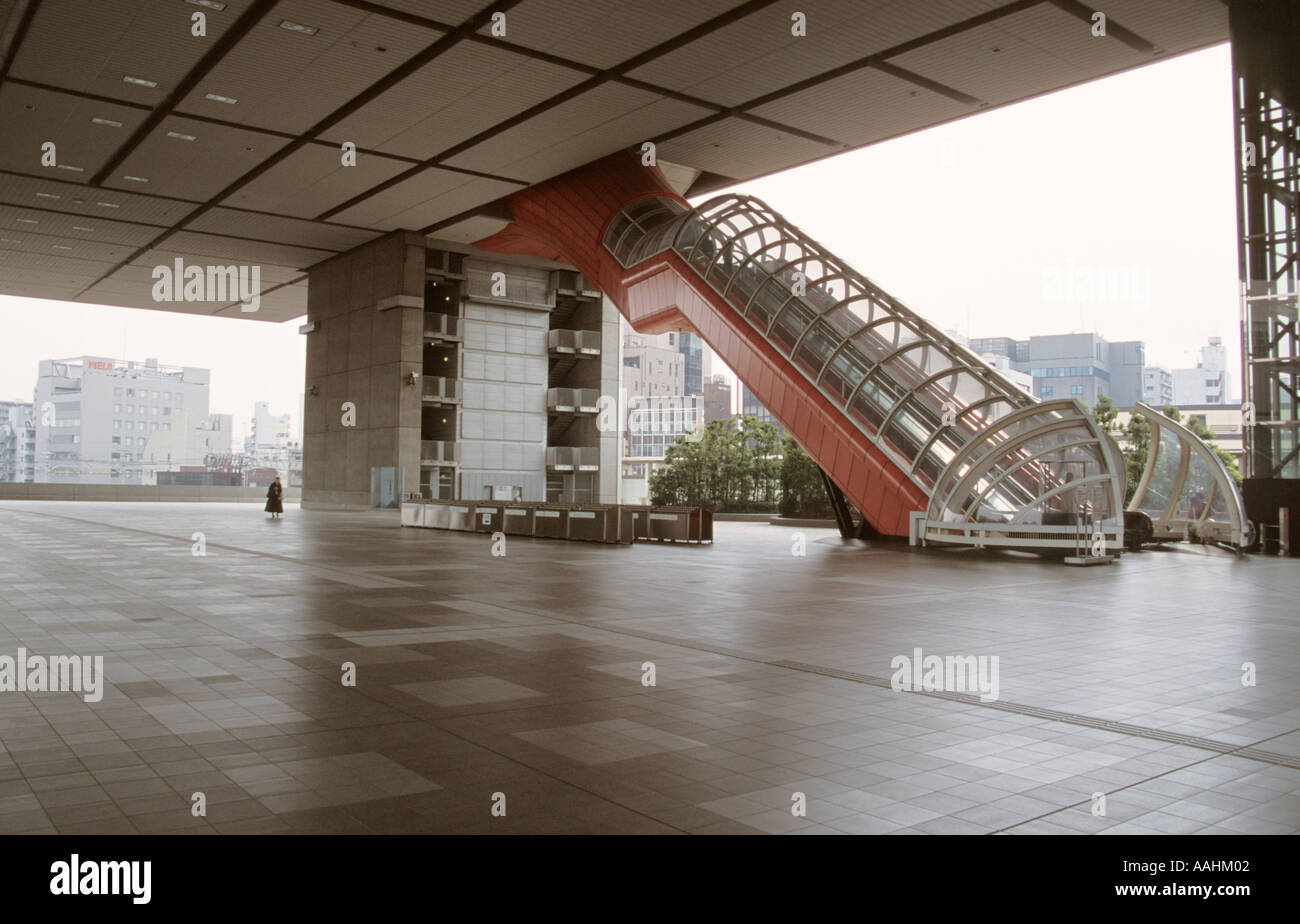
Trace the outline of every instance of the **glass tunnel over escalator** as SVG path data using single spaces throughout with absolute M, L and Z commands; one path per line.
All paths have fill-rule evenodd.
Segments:
M 643 168 L 625 152 L 515 194 L 509 201 L 514 223 L 478 246 L 565 260 L 599 285 L 638 331 L 692 330 L 699 334 L 796 440 L 878 532 L 929 544 L 1091 551 L 1119 552 L 1124 543 L 1125 464 L 1118 447 L 1076 400 L 1040 402 L 751 196 L 725 194 L 693 208 L 672 190 L 656 168 Z

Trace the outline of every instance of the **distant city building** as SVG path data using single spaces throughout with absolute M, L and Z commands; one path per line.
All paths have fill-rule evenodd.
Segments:
M 704 404 L 701 396 L 634 397 L 629 400 L 627 458 L 644 459 L 663 459 L 668 447 L 679 438 L 696 433 L 704 424 Z
M 1173 403 L 1177 405 L 1212 405 L 1227 404 L 1230 400 L 1230 374 L 1227 370 L 1227 360 L 1226 349 L 1220 337 L 1212 337 L 1201 351 L 1201 360 L 1194 368 L 1173 369 Z
M 683 332 L 681 333 L 668 333 L 669 344 L 676 346 L 683 359 L 684 382 L 683 395 L 702 395 L 705 374 L 703 342 L 697 334 Z
M 250 434 L 245 443 L 247 456 L 246 465 L 251 471 L 275 471 L 286 486 L 297 486 L 301 484 L 302 457 L 302 445 L 295 437 L 296 431 L 291 416 L 287 414 L 276 415 L 271 412 L 268 401 L 255 402 Z M 249 484 L 254 484 L 251 474 Z
M 36 445 L 35 425 L 32 402 L 0 401 L 0 482 L 31 482 L 35 480 L 35 461 Z
M 685 373 L 686 359 L 679 350 L 676 339 L 670 343 L 667 338 L 679 336 L 675 334 L 654 336 L 630 333 L 624 337 L 623 352 L 623 387 L 628 395 L 640 397 L 679 396 L 685 393 Z
M 747 386 L 742 383 L 741 402 L 741 414 L 754 417 L 759 421 L 769 423 L 775 426 L 784 434 L 785 431 L 774 417 L 757 399 Z
M 1161 408 L 1174 403 L 1174 380 L 1171 372 L 1160 367 L 1146 366 L 1143 373 L 1143 402 L 1155 408 Z
M 1002 337 L 970 339 L 969 346 L 976 354 L 1007 357 L 1011 370 L 1029 373 L 1033 380 L 1033 395 L 1045 400 L 1074 398 L 1088 406 L 1094 405 L 1100 396 L 1107 395 L 1118 407 L 1132 407 L 1143 395 L 1145 348 L 1141 341 L 1108 342 L 1096 333 L 1035 336 L 1023 341 Z
M 142 362 L 87 356 L 77 358 L 40 361 L 33 413 L 36 421 L 35 481 L 93 484 L 152 484 L 157 468 L 202 463 L 202 458 L 190 458 L 189 427 L 207 424 L 210 374 L 208 369 L 162 365 L 154 358 Z M 157 458 L 164 438 L 173 432 L 183 438 L 162 451 L 163 459 Z M 163 434 L 152 454 L 148 450 L 149 440 Z
M 717 420 L 724 420 L 733 416 L 732 405 L 732 393 L 731 386 L 725 376 L 716 375 L 703 383 L 702 389 L 703 393 L 704 421 L 706 425 Z

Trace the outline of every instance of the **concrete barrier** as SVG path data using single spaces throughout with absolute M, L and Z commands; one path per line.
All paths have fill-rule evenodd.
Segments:
M 226 502 L 265 503 L 267 489 L 255 487 L 165 485 L 159 486 L 52 483 L 0 483 L 0 500 L 35 500 L 58 501 L 109 502 Z M 300 500 L 301 489 L 286 487 L 282 499 L 290 502 Z

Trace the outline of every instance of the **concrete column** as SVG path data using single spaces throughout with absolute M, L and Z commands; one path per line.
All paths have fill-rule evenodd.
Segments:
M 417 492 L 419 477 L 425 240 L 416 232 L 395 232 L 309 269 L 308 321 L 317 327 L 308 335 L 304 408 L 303 503 L 305 507 L 369 507 L 371 468 L 396 467 L 405 479 L 398 491 Z M 345 417 L 349 405 L 355 408 L 355 421 Z

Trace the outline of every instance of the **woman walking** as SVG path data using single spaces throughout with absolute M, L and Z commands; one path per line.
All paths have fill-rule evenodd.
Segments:
M 265 511 L 271 513 L 273 519 L 277 518 L 283 513 L 282 498 L 283 489 L 279 477 L 276 477 L 272 483 L 268 488 Z

